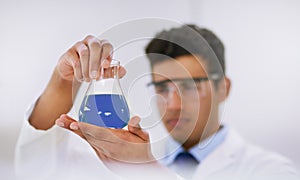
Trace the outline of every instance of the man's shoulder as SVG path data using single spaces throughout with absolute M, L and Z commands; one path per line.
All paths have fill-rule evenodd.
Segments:
M 231 129 L 228 134 L 227 138 L 224 142 L 224 151 L 228 150 L 227 154 L 233 158 L 233 164 L 248 170 L 249 172 L 256 173 L 273 173 L 280 174 L 280 173 L 284 174 L 286 173 L 297 174 L 297 172 L 294 164 L 291 160 L 284 156 L 276 152 L 262 147 L 249 142 L 242 137 L 238 132 L 233 129 Z
M 230 128 L 227 136 L 225 140 L 223 145 L 224 151 L 229 150 L 228 154 L 233 153 L 240 158 L 245 160 L 249 159 L 252 162 L 256 160 L 261 161 L 268 161 L 285 162 L 283 163 L 291 162 L 288 158 L 274 151 L 267 149 L 263 147 L 250 142 L 246 140 L 234 129 Z
M 241 136 L 238 132 L 231 128 L 228 128 L 228 133 L 225 139 L 221 145 L 217 148 L 206 158 L 202 161 L 196 175 L 208 179 L 218 177 L 214 179 L 220 179 L 220 177 L 235 177 L 238 179 L 280 179 L 298 179 L 297 171 L 294 164 L 287 158 L 275 152 L 267 150 L 261 147 L 248 142 Z

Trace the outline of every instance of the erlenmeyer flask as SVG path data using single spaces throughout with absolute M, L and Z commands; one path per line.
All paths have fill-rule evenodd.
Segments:
M 89 123 L 95 125 L 104 127 L 117 128 L 122 128 L 126 126 L 130 118 L 130 114 L 128 106 L 121 87 L 118 75 L 118 71 L 120 64 L 120 62 L 116 60 L 112 60 L 110 67 L 104 70 L 106 71 L 101 70 L 101 74 L 99 80 L 93 79 L 90 83 L 82 102 L 79 112 L 79 121 Z

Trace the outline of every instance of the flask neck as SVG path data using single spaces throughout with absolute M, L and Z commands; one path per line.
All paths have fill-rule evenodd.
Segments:
M 99 79 L 92 79 L 92 81 L 90 83 L 87 94 L 91 95 L 92 94 L 123 94 L 120 85 L 118 73 L 119 66 L 114 65 L 108 68 L 102 69 L 101 74 Z

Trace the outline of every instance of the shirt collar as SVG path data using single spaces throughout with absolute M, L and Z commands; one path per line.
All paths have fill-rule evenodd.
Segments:
M 200 162 L 204 160 L 209 154 L 210 153 L 214 151 L 216 147 L 220 145 L 224 140 L 226 136 L 228 133 L 228 128 L 226 125 L 222 125 L 222 128 L 214 134 L 212 135 L 208 138 L 203 141 L 202 141 L 190 149 L 189 152 L 190 153 L 194 156 L 197 161 Z M 184 150 L 180 143 L 171 138 L 168 139 L 167 146 L 165 156 L 165 157 L 160 160 L 161 163 L 167 166 L 171 165 L 174 161 L 176 157 L 179 153 L 184 152 Z

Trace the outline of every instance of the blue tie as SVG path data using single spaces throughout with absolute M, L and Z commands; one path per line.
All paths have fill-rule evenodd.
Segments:
M 193 155 L 188 152 L 180 152 L 176 157 L 174 161 L 174 170 L 181 176 L 187 179 L 191 179 L 192 178 L 197 167 L 199 163 L 195 158 Z

